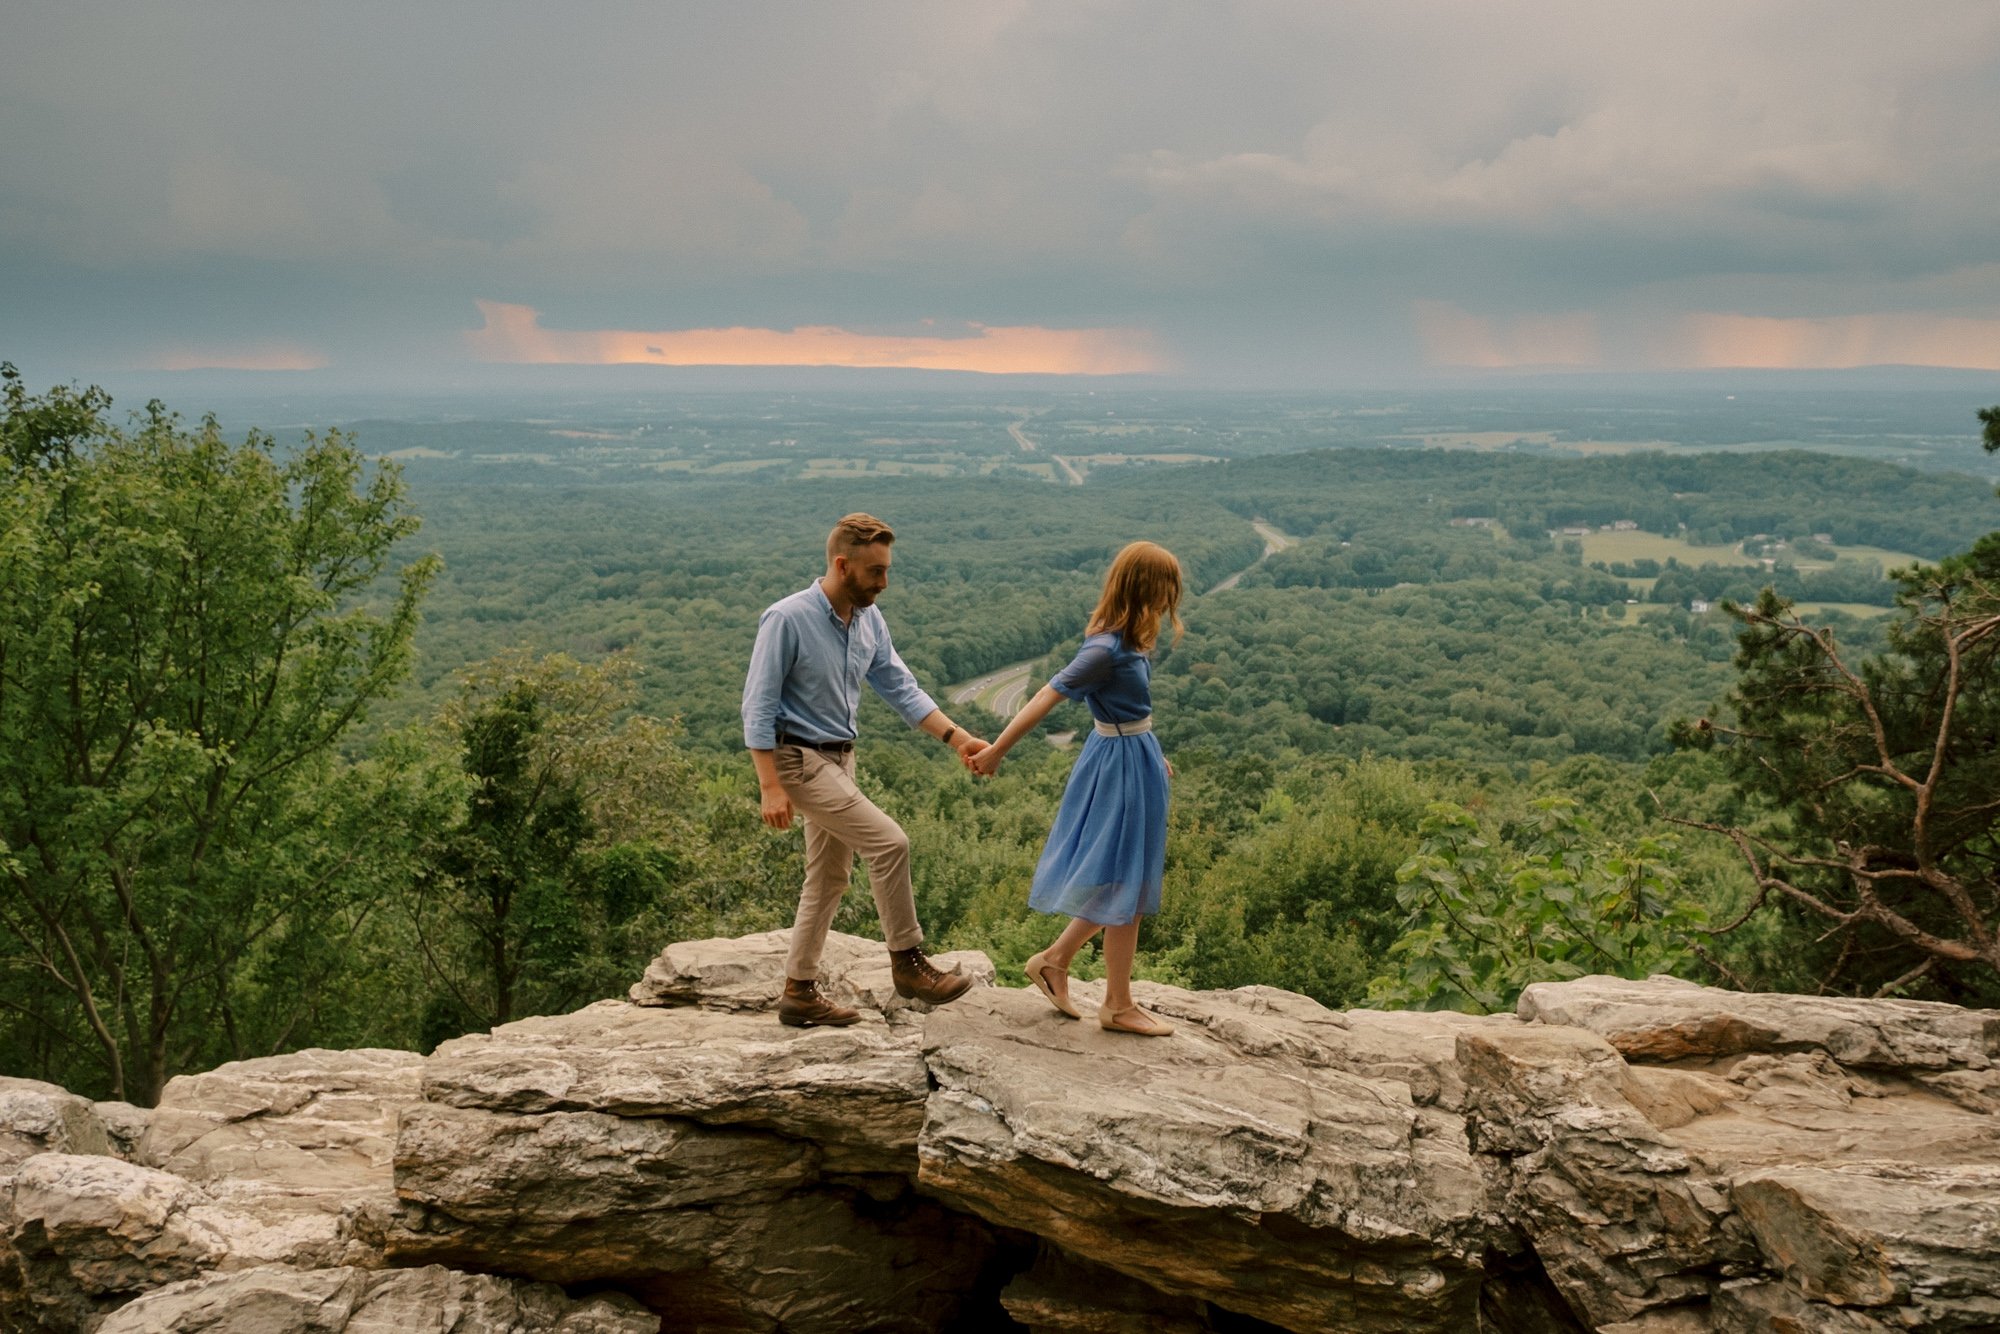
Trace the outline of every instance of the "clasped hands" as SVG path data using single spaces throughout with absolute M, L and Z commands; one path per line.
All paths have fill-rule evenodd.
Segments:
M 980 742 L 977 746 L 961 751 L 961 756 L 968 770 L 976 775 L 990 777 L 996 773 L 1004 756 L 1004 751 L 992 743 Z

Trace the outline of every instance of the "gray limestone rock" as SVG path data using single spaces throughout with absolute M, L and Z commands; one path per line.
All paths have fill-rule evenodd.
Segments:
M 1735 992 L 1660 976 L 1639 981 L 1593 976 L 1564 982 L 1532 984 L 1524 990 L 1516 1012 L 1523 1021 L 1586 1029 L 1602 1036 L 1628 1058 L 1649 1061 L 1820 1050 L 1847 1067 L 1904 1070 L 1986 1069 L 2000 1059 L 2000 1011 L 1968 1010 L 1945 1003 Z
M 1143 1039 L 1064 1019 L 1033 991 L 978 991 L 926 1020 L 925 1053 L 935 1083 L 919 1149 L 923 1187 L 1004 1227 L 1033 1232 L 1088 1260 L 1154 1287 L 1293 1329 L 1464 1329 L 1475 1319 L 1484 1253 L 1510 1244 L 1510 1233 L 1486 1208 L 1486 1187 L 1455 1116 L 1415 1104 L 1408 1083 L 1347 1073 L 1335 1051 L 1343 1025 L 1260 995 L 1185 992 L 1141 983 L 1134 991 L 1143 1005 L 1181 1024 L 1169 1040 Z M 1094 1008 L 1096 996 L 1079 984 L 1081 1007 Z
M 113 1143 L 91 1102 L 50 1083 L 0 1075 L 0 1169 L 40 1153 L 112 1154 Z
M 271 1266 L 173 1283 L 148 1293 L 115 1312 L 98 1325 L 96 1334 L 389 1334 L 394 1331 L 452 1334 L 658 1334 L 661 1320 L 626 1297 L 601 1295 L 574 1301 L 552 1286 L 487 1275 L 458 1273 L 438 1266 L 382 1271 L 345 1267 L 313 1270 Z
M 740 938 L 715 938 L 669 944 L 628 991 L 632 1003 L 651 1006 L 696 1006 L 724 1010 L 761 1012 L 774 1011 L 785 981 L 785 961 L 791 937 L 788 928 Z M 823 951 L 819 979 L 821 992 L 838 1003 L 877 1011 L 890 1023 L 914 1022 L 931 1009 L 927 1004 L 895 995 L 886 947 L 882 942 L 830 931 Z M 933 963 L 944 971 L 956 970 L 971 975 L 976 985 L 992 985 L 996 974 L 988 957 L 974 950 L 932 956 Z
M 919 1048 L 921 1014 L 907 1008 L 900 1022 L 871 1008 L 850 1028 L 787 1029 L 766 1009 L 681 1003 L 669 1008 L 607 1001 L 569 1015 L 526 1020 L 442 1046 L 424 1066 L 425 1102 L 403 1112 L 394 1177 L 403 1208 L 388 1240 L 395 1259 L 494 1269 L 562 1283 L 611 1282 L 702 1328 L 756 1330 L 945 1329 L 995 1249 L 991 1230 L 914 1192 L 916 1141 L 930 1084 Z M 737 976 L 724 951 L 709 941 L 702 956 L 711 979 Z M 746 955 L 771 964 L 767 936 L 746 941 Z
M 0 1179 L 0 1224 L 6 1229 L 0 1255 L 0 1328 L 81 1329 L 88 1320 L 153 1287 L 201 1274 L 222 1264 L 230 1255 L 233 1233 L 260 1224 L 218 1209 L 202 1189 L 173 1175 L 105 1156 L 46 1153 L 24 1161 L 10 1177 Z
M 786 1029 L 768 1013 L 692 1008 L 664 1009 L 606 1000 L 571 1014 L 525 1020 L 442 1044 L 423 1067 L 423 1094 L 431 1104 L 517 1113 L 592 1111 L 624 1117 L 681 1117 L 713 1125 L 741 1125 L 816 1143 L 845 1169 L 907 1173 L 912 1165 L 929 1085 L 915 1033 L 874 1016 L 846 1028 Z
M 393 1156 L 398 1112 L 420 1101 L 422 1058 L 414 1053 L 377 1049 L 338 1051 L 310 1049 L 285 1055 L 229 1063 L 206 1073 L 170 1079 L 132 1154 L 133 1160 L 199 1184 L 220 1204 L 267 1221 L 267 1235 L 244 1262 L 380 1266 L 382 1229 L 394 1209 Z
M 431 1058 L 384 1051 L 294 1053 L 173 1080 L 157 1110 L 91 1103 L 35 1081 L 0 1079 L 0 1328 L 30 1330 L 506 1330 L 633 1334 L 657 1321 L 615 1296 L 573 1301 L 545 1283 L 629 1294 L 680 1328 L 742 1332 L 952 1329 L 973 1295 L 1037 1330 L 1204 1332 L 1249 1316 L 1289 1330 L 1488 1330 L 1503 1334 L 1799 1334 L 2000 1329 L 2000 1046 L 1995 1014 L 1908 1002 L 1738 994 L 1673 980 L 1587 979 L 1528 988 L 1517 1016 L 1336 1012 L 1272 987 L 1193 993 L 1141 983 L 1141 1000 L 1179 1025 L 1174 1037 L 1152 1041 L 1061 1018 L 1032 990 L 983 986 L 938 1009 L 896 999 L 879 942 L 832 937 L 823 982 L 863 1017 L 849 1029 L 784 1029 L 775 1018 L 787 933 L 672 945 L 622 999 L 445 1043 Z M 990 982 L 982 955 L 943 957 Z

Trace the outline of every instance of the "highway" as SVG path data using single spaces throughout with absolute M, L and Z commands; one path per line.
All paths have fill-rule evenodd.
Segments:
M 949 702 L 960 704 L 976 701 L 1000 717 L 1011 718 L 1041 682 L 1031 676 L 1031 671 L 1042 659 L 1038 658 L 1011 664 L 976 678 L 948 687 Z M 1254 529 L 1265 541 L 1264 551 L 1257 562 L 1223 580 L 1208 591 L 1212 594 L 1232 589 L 1244 574 L 1264 559 L 1297 543 L 1298 539 L 1282 532 L 1260 517 L 1251 521 Z M 1068 733 L 1061 739 L 1050 737 L 1058 745 L 1066 743 Z M 1033 449 L 1032 445 L 1023 440 L 1024 448 Z

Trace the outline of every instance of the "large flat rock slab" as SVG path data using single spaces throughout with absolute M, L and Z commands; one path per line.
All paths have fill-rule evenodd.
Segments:
M 1601 975 L 1563 982 L 1535 983 L 1523 990 L 1516 1012 L 1523 1021 L 1584 1029 L 1599 1034 L 1631 1060 L 1656 1062 L 1762 1053 L 1820 1051 L 1851 1068 L 1903 1070 L 1987 1069 L 2000 1061 L 2000 1011 L 1974 1010 L 1933 1002 L 1734 992 L 1666 977 L 1635 981 Z
M 45 1153 L 106 1154 L 115 1152 L 114 1142 L 92 1102 L 50 1083 L 0 1075 L 0 1170 L 34 1155 Z
M 1076 1255 L 1170 1293 L 1196 1298 L 1291 1329 L 1462 1329 L 1475 1321 L 1483 1254 L 1510 1238 L 1486 1204 L 1485 1185 L 1455 1116 L 1415 1104 L 1408 1082 L 1348 1073 L 1337 1050 L 1345 1025 L 1334 1016 L 1226 992 L 1196 993 L 1140 984 L 1140 1003 L 1180 1022 L 1179 1033 L 1163 1041 L 1105 1032 L 1092 1022 L 1067 1021 L 1033 991 L 981 990 L 926 1019 L 924 1054 L 935 1083 L 919 1149 L 923 1187 L 1002 1226 L 1034 1232 Z M 1079 984 L 1087 1011 L 1097 997 Z
M 2000 1222 L 1993 1190 L 2000 1177 L 2000 1120 L 1990 1109 L 1992 1014 L 1912 1002 L 1745 995 L 1676 981 L 1591 978 L 1527 988 L 1519 1028 L 1464 1035 L 1460 1043 L 1474 1146 L 1492 1155 L 1507 1215 L 1526 1228 L 1558 1289 L 1591 1323 L 1634 1333 L 1673 1325 L 1728 1330 L 1992 1329 L 2000 1291 Z
M 731 1011 L 765 1013 L 774 1012 L 785 983 L 785 962 L 791 935 L 789 928 L 737 938 L 714 938 L 670 944 L 649 965 L 641 979 L 629 989 L 628 998 L 635 1004 L 651 1006 L 692 1006 Z M 822 992 L 838 1003 L 871 1011 L 893 1024 L 919 1022 L 932 1006 L 896 995 L 886 947 L 882 942 L 831 931 L 824 946 L 818 979 Z M 980 951 L 960 951 L 931 956 L 940 970 L 967 972 L 978 985 L 993 985 L 996 973 L 990 960 Z
M 826 1155 L 810 1140 L 677 1118 L 566 1111 L 527 1115 L 428 1105 L 406 1111 L 398 1152 L 397 1183 L 405 1208 L 389 1240 L 394 1260 L 494 1270 L 565 1284 L 614 1284 L 695 1329 L 932 1331 L 947 1328 L 963 1294 L 972 1289 L 992 1249 L 986 1229 L 914 1194 L 902 1176 L 857 1176 L 828 1166 Z
M 104 1319 L 96 1334 L 427 1334 L 432 1331 L 460 1334 L 659 1334 L 661 1320 L 626 1298 L 602 1295 L 574 1301 L 553 1286 L 481 1274 L 458 1273 L 438 1266 L 382 1271 L 343 1267 L 313 1270 L 273 1266 L 173 1283 L 148 1293 Z
M 693 1008 L 665 1009 L 607 1000 L 571 1014 L 525 1020 L 442 1044 L 423 1066 L 422 1093 L 430 1104 L 526 1114 L 587 1111 L 626 1117 L 679 1117 L 714 1125 L 743 1125 L 817 1143 L 853 1170 L 911 1171 L 929 1083 L 915 1029 L 887 1024 L 878 1014 L 846 1028 L 786 1029 L 767 1012 Z

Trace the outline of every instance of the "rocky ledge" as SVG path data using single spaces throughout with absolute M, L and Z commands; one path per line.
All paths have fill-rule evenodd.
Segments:
M 1995 1330 L 2000 1323 L 2000 1014 L 1924 1003 L 1735 994 L 1671 979 L 1588 979 L 1531 987 L 1511 1017 L 1334 1011 L 1274 988 L 1197 993 L 1141 984 L 1141 1000 L 1179 1025 L 1167 1041 L 1113 1035 L 1058 1015 L 1033 991 L 984 985 L 937 1012 L 895 998 L 880 944 L 838 936 L 827 950 L 828 989 L 865 1015 L 850 1029 L 785 1030 L 772 1019 L 786 939 L 778 934 L 671 945 L 625 998 L 456 1040 L 431 1054 L 316 1051 L 241 1063 L 173 1081 L 158 1109 L 91 1103 L 47 1084 L 0 1079 L 0 1329 L 196 1331 L 919 1331 L 1023 1328 L 1054 1331 L 1737 1331 Z M 990 984 L 986 958 L 946 956 Z

